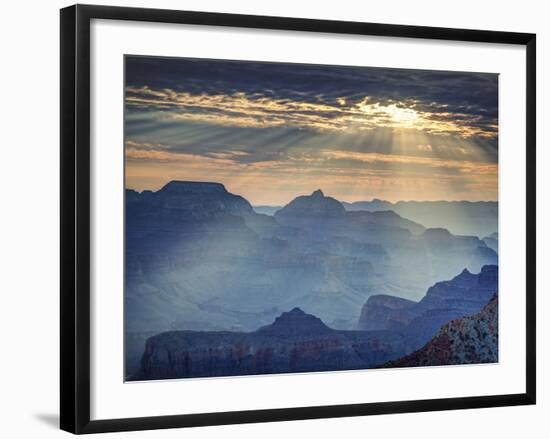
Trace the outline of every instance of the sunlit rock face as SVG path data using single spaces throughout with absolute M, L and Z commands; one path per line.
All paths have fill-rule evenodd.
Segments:
M 406 367 L 490 363 L 498 362 L 498 296 L 494 296 L 482 310 L 474 315 L 453 320 L 443 325 L 435 337 L 420 349 L 398 360 L 387 363 L 384 367 Z

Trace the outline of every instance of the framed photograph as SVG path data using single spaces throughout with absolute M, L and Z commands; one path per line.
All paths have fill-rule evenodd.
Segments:
M 178 11 L 77 5 L 61 10 L 61 428 L 74 433 L 87 433 L 535 404 L 535 39 L 534 34 Z

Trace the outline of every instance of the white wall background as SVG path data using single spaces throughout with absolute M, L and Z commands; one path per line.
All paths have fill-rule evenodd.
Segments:
M 59 201 L 58 98 L 59 92 L 58 9 L 71 3 L 60 1 L 31 1 L 3 3 L 1 23 L 0 109 L 2 122 L 0 132 L 0 291 L 2 299 L 0 319 L 0 432 L 3 437 L 59 437 L 67 434 L 58 430 L 58 325 L 59 243 L 58 223 Z M 545 373 L 549 363 L 548 343 L 550 327 L 544 316 L 548 302 L 545 295 L 550 286 L 550 279 L 545 277 L 550 265 L 550 255 L 542 250 L 550 245 L 548 189 L 550 185 L 550 174 L 543 175 L 546 166 L 550 165 L 550 152 L 542 147 L 548 140 L 547 122 L 549 115 L 545 104 L 550 98 L 550 88 L 545 77 L 549 77 L 550 11 L 543 1 L 527 0 L 519 2 L 464 0 L 457 2 L 395 0 L 383 2 L 344 0 L 323 3 L 303 0 L 282 0 L 262 2 L 252 0 L 124 1 L 104 1 L 99 4 L 196 10 L 453 27 L 477 28 L 537 33 L 538 43 L 538 284 L 538 339 L 539 365 L 537 406 L 293 422 L 117 434 L 111 437 L 159 437 L 216 438 L 220 437 L 263 438 L 296 437 L 313 434 L 316 438 L 353 437 L 471 438 L 488 437 L 503 438 L 522 437 L 545 438 L 550 434 L 550 381 Z

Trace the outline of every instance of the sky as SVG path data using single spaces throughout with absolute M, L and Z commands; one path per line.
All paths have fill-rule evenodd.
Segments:
M 229 191 L 244 196 L 254 205 L 284 205 L 296 197 L 321 189 L 327 195 L 349 202 L 376 198 L 390 200 L 498 200 L 498 74 L 238 61 L 126 56 L 125 131 L 126 187 L 138 190 L 157 190 L 171 180 L 211 181 L 223 183 Z

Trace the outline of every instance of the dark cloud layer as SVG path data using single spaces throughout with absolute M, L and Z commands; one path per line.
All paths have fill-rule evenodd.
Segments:
M 380 103 L 387 103 L 390 99 L 394 101 L 418 101 L 421 109 L 438 111 L 444 108 L 449 112 L 480 116 L 484 122 L 496 123 L 498 116 L 498 75 L 486 73 L 469 73 L 341 66 L 208 60 L 163 58 L 126 57 L 126 85 L 136 87 L 148 86 L 153 89 L 170 89 L 181 92 L 217 94 L 229 94 L 241 92 L 251 96 L 271 96 L 305 102 L 334 103 L 344 95 L 349 102 L 359 102 L 366 96 Z

